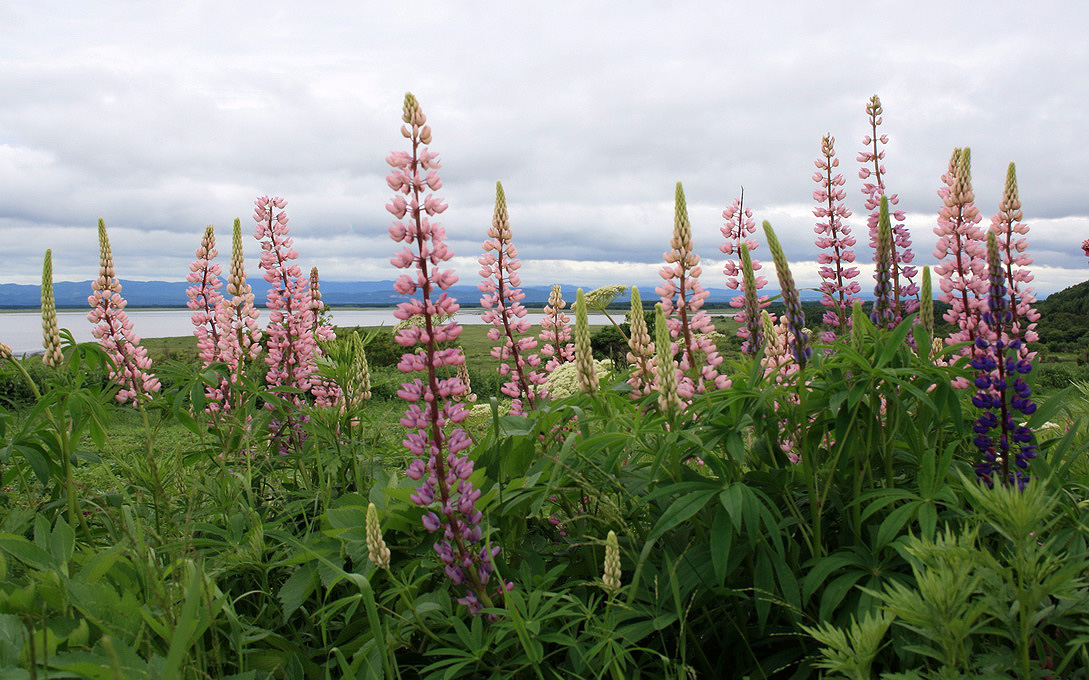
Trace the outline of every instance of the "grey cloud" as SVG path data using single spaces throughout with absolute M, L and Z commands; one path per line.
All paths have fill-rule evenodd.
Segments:
M 667 11 L 650 2 L 631 2 L 619 13 L 580 3 L 551 3 L 528 8 L 480 3 L 439 4 L 422 13 L 413 6 L 333 3 L 304 11 L 289 2 L 270 2 L 257 15 L 235 7 L 194 4 L 175 9 L 106 2 L 94 16 L 27 6 L 3 11 L 20 28 L 0 50 L 0 88 L 18 94 L 0 113 L 0 223 L 16 256 L 9 277 L 34 279 L 43 247 L 52 244 L 61 262 L 95 260 L 94 223 L 102 215 L 115 233 L 115 255 L 146 279 L 184 271 L 204 224 L 214 222 L 223 236 L 238 215 L 249 232 L 253 196 L 268 193 L 286 196 L 302 259 L 319 265 L 325 278 L 390 278 L 384 156 L 405 144 L 397 131 L 403 90 L 417 93 L 433 125 L 449 209 L 442 219 L 470 278 L 491 213 L 496 179 L 506 186 L 525 275 L 629 271 L 604 262 L 640 263 L 652 272 L 670 236 L 674 181 L 684 181 L 699 251 L 707 262 L 719 258 L 721 212 L 743 187 L 757 220 L 772 220 L 793 262 L 812 260 L 811 176 L 821 134 L 835 134 L 863 262 L 869 255 L 855 156 L 866 127 L 864 101 L 878 91 L 886 106 L 889 182 L 908 214 L 920 263 L 928 262 L 940 175 L 954 146 L 971 145 L 978 204 L 986 217 L 996 209 L 1008 160 L 1016 160 L 1040 281 L 1080 266 L 1071 231 L 1089 231 L 1089 206 L 1080 185 L 1088 169 L 1084 155 L 1073 152 L 1089 128 L 1084 106 L 1089 85 L 1058 74 L 1085 70 L 1089 57 L 1067 4 L 994 2 L 986 13 L 935 1 L 860 13 L 849 3 L 786 3 L 758 9 L 683 3 Z M 531 259 L 564 262 L 547 268 L 530 266 Z

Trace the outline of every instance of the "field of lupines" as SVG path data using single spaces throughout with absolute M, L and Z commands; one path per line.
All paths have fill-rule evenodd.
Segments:
M 1038 403 L 1031 392 L 1036 320 L 1023 215 L 1012 163 L 991 226 L 980 226 L 967 149 L 955 149 L 941 182 L 934 275 L 953 335 L 936 335 L 931 271 L 914 267 L 910 234 L 887 180 L 880 99 L 866 104 L 871 129 L 858 156 L 875 269 L 874 302 L 863 306 L 847 195 L 833 136 L 823 137 L 813 179 L 824 317 L 806 321 L 785 253 L 769 223 L 760 232 L 742 196 L 724 210 L 725 285 L 735 290 L 743 354 L 726 361 L 704 305 L 709 284 L 694 247 L 682 185 L 652 314 L 635 287 L 626 325 L 627 366 L 593 359 L 586 311 L 604 308 L 622 287 L 577 292 L 573 329 L 557 286 L 536 337 L 524 317 L 518 256 L 502 185 L 480 259 L 480 289 L 502 387 L 497 395 L 473 394 L 459 338 L 446 234 L 434 218 L 446 210 L 431 129 L 416 98 L 406 94 L 401 131 L 408 146 L 387 156 L 398 294 L 403 446 L 376 437 L 390 411 L 372 402 L 366 348 L 374 336 L 337 337 L 323 308 L 317 271 L 304 275 L 289 233 L 284 199 L 260 197 L 254 215 L 271 313 L 268 327 L 259 329 L 236 220 L 225 289 L 213 228 L 206 228 L 188 278 L 200 362 L 153 366 L 127 316 L 104 223 L 99 224 L 101 268 L 89 299 L 97 343 L 75 344 L 57 326 L 48 251 L 41 285 L 45 353 L 40 359 L 3 358 L 36 395 L 31 407 L 1 410 L 0 677 L 9 678 L 718 678 L 1076 678 L 1089 676 L 1089 432 L 1089 386 L 1075 386 Z M 118 456 L 110 424 L 120 418 L 142 422 L 141 454 Z M 768 249 L 786 311 L 773 317 L 754 250 Z M 181 426 L 192 435 L 181 453 L 160 438 Z

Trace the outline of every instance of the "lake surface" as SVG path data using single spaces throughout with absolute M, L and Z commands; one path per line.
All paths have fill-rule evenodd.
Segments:
M 126 310 L 137 334 L 143 338 L 153 338 L 185 336 L 192 334 L 191 311 L 187 309 L 149 310 Z M 40 350 L 42 346 L 41 314 L 36 312 L 9 312 L 0 314 L 0 341 L 9 345 L 17 355 Z M 348 327 L 359 326 L 393 326 L 397 321 L 391 309 L 330 309 L 330 315 L 335 325 Z M 92 341 L 92 324 L 88 321 L 86 312 L 62 312 L 57 313 L 60 327 L 70 329 L 78 342 Z M 480 316 L 481 310 L 472 309 L 460 312 L 457 316 L 458 322 L 465 325 L 479 325 L 483 323 Z M 605 325 L 610 322 L 603 314 L 589 314 L 589 325 Z M 535 325 L 544 317 L 544 313 L 529 313 L 525 317 Z M 619 322 L 623 322 L 624 310 L 617 310 L 611 315 Z M 267 310 L 260 308 L 262 326 L 267 322 Z M 573 325 L 574 314 L 571 310 L 565 310 L 571 318 Z

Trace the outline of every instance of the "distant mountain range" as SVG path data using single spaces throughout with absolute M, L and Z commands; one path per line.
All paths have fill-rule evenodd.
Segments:
M 323 281 L 321 287 L 324 302 L 330 306 L 391 306 L 406 299 L 393 290 L 393 281 L 361 281 L 357 282 Z M 184 308 L 188 299 L 186 291 L 190 284 L 183 282 L 149 281 L 122 281 L 123 294 L 131 307 L 145 307 Z M 40 288 L 35 285 L 13 284 L 0 284 L 0 309 L 38 308 L 40 304 Z M 87 299 L 91 292 L 91 280 L 79 282 L 62 281 L 54 283 L 54 295 L 58 308 L 82 308 L 87 306 Z M 473 285 L 455 285 L 448 291 L 465 307 L 479 306 L 480 291 Z M 536 306 L 545 304 L 551 292 L 551 286 L 522 286 L 525 297 L 523 304 Z M 738 292 L 724 288 L 712 289 L 708 303 L 728 303 Z M 259 305 L 265 300 L 269 286 L 262 278 L 251 282 Z M 563 296 L 569 302 L 573 302 L 578 285 L 563 285 Z M 801 296 L 803 300 L 820 300 L 820 293 L 803 290 Z M 645 290 L 642 297 L 647 301 L 657 298 L 652 290 Z M 617 298 L 617 302 L 627 302 L 629 297 L 625 295 Z M 778 291 L 764 290 L 764 294 L 775 295 Z M 584 286 L 585 291 L 593 288 Z

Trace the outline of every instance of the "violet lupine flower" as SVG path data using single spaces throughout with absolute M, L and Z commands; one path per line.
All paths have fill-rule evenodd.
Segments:
M 893 244 L 888 201 L 886 197 L 882 195 L 879 212 L 879 225 L 876 258 L 876 270 L 875 277 L 876 283 L 874 291 L 875 299 L 870 317 L 876 328 L 894 328 L 897 323 L 892 276 L 892 260 Z
M 416 379 L 402 384 L 399 396 L 410 403 L 400 424 L 411 430 L 403 442 L 416 457 L 405 472 L 411 479 L 424 481 L 410 498 L 425 511 L 421 522 L 429 532 L 443 532 L 433 546 L 451 581 L 467 591 L 457 602 L 466 605 L 474 615 L 493 603 L 486 587 L 494 571 L 492 560 L 501 548 L 484 540 L 481 512 L 474 507 L 481 494 L 469 480 L 475 465 L 463 452 L 472 444 L 467 434 L 459 425 L 469 414 L 464 404 L 452 400 L 465 392 L 465 386 L 458 377 L 440 378 L 439 370 L 465 363 L 460 347 L 439 348 L 439 344 L 457 339 L 462 329 L 453 319 L 441 326 L 435 323 L 435 316 L 455 314 L 460 306 L 446 291 L 458 280 L 455 272 L 437 267 L 454 255 L 446 244 L 445 229 L 430 219 L 448 207 L 432 193 L 443 186 L 438 174 L 438 155 L 427 148 L 432 132 L 413 94 L 405 94 L 402 135 L 411 141 L 411 152 L 393 152 L 386 160 L 393 169 L 386 182 L 397 193 L 386 208 L 397 220 L 388 228 L 393 241 L 407 245 L 390 260 L 396 268 L 415 270 L 400 276 L 393 287 L 400 295 L 419 295 L 399 304 L 395 316 L 403 322 L 419 314 L 423 321 L 422 326 L 410 325 L 399 330 L 395 340 L 406 349 L 422 344 L 419 351 L 404 353 L 398 367 L 403 372 L 425 371 L 426 380 Z M 511 589 L 514 584 L 501 584 L 497 595 Z M 455 426 L 448 434 L 444 428 L 451 423 Z
M 918 302 L 914 297 L 918 292 L 918 286 L 912 281 L 918 270 L 910 264 L 915 257 L 911 249 L 911 235 L 904 223 L 906 217 L 904 211 L 891 208 L 899 203 L 898 195 L 888 193 L 885 181 L 886 169 L 882 162 L 886 154 L 882 148 L 888 141 L 888 135 L 879 135 L 877 129 L 883 122 L 883 110 L 879 97 L 874 94 L 867 103 L 866 110 L 869 118 L 871 133 L 863 138 L 864 150 L 857 156 L 857 161 L 864 164 L 858 173 L 861 179 L 868 180 L 861 189 L 866 196 L 865 208 L 871 211 L 868 220 L 871 248 L 877 249 L 881 196 L 887 195 L 890 203 L 890 216 L 896 220 L 896 224 L 892 225 L 893 247 L 891 255 L 894 317 L 897 322 L 917 309 Z
M 205 229 L 201 242 L 195 253 L 197 259 L 189 266 L 190 272 L 185 279 L 192 285 L 187 288 L 188 306 L 193 312 L 191 319 L 194 326 L 193 334 L 197 337 L 198 355 L 205 367 L 218 360 L 218 349 L 220 338 L 217 312 L 224 300 L 219 290 L 222 284 L 220 279 L 221 269 L 220 264 L 211 262 L 218 254 L 215 243 L 214 226 L 208 225 Z
M 51 249 L 47 249 L 44 258 L 41 288 L 41 305 L 44 355 L 43 353 L 43 361 L 46 365 L 55 367 L 61 364 L 63 360 L 54 292 Z
M 989 328 L 990 341 L 981 333 L 975 338 L 975 346 L 979 351 L 970 363 L 977 372 L 975 385 L 979 390 L 972 400 L 974 405 L 984 410 L 973 429 L 977 435 L 974 440 L 984 459 L 976 464 L 976 474 L 983 483 L 992 487 L 997 478 L 1004 486 L 1016 485 L 1022 490 L 1030 479 L 1027 469 L 1030 461 L 1036 456 L 1036 447 L 1032 443 L 1032 432 L 1027 426 L 1017 424 L 1014 411 L 1027 417 L 1036 411 L 1036 405 L 1031 399 L 1031 390 L 1022 377 L 1031 371 L 1031 362 L 1019 356 L 1021 339 L 1010 334 L 1013 317 L 1006 295 L 1005 284 L 1006 279 L 995 234 L 987 234 L 987 252 L 989 283 L 987 309 L 982 315 L 982 321 Z
M 271 286 L 267 294 L 266 308 L 270 310 L 266 345 L 269 370 L 266 376 L 266 383 L 273 388 L 284 386 L 297 388 L 301 393 L 291 393 L 287 398 L 298 407 L 305 404 L 303 395 L 311 390 L 316 369 L 315 356 L 317 344 L 314 338 L 314 313 L 311 304 L 308 281 L 297 264 L 291 263 L 299 256 L 287 231 L 286 199 L 265 197 L 256 198 L 254 219 L 257 225 L 254 237 L 261 241 L 262 250 L 260 268 L 265 270 L 264 278 Z
M 730 378 L 717 372 L 722 360 L 712 338 L 714 327 L 709 315 L 701 308 L 710 293 L 702 288 L 699 279 L 702 269 L 699 265 L 700 258 L 694 251 L 690 224 L 682 184 L 677 182 L 675 194 L 675 222 L 673 236 L 670 243 L 671 249 L 663 255 L 666 265 L 658 272 L 665 281 L 655 290 L 659 294 L 672 338 L 676 340 L 679 350 L 677 390 L 681 399 L 688 400 L 711 389 L 723 389 L 730 386 Z
M 541 332 L 539 336 L 541 343 L 540 356 L 549 358 L 545 365 L 545 373 L 551 373 L 561 364 L 574 360 L 574 346 L 571 340 L 570 318 L 562 311 L 566 305 L 562 295 L 562 286 L 553 284 L 548 303 L 544 308 L 544 317 L 541 321 Z
M 632 372 L 628 382 L 632 388 L 630 395 L 631 399 L 637 399 L 652 392 L 653 388 L 654 374 L 653 365 L 655 353 L 655 346 L 650 337 L 642 305 L 641 297 L 638 287 L 632 286 L 631 290 L 629 332 L 628 344 L 630 350 L 627 354 L 627 359 L 632 365 Z
M 1028 240 L 1023 236 L 1029 232 L 1029 226 L 1019 221 L 1023 218 L 1022 206 L 1018 193 L 1015 164 L 1010 162 L 998 214 L 993 217 L 990 230 L 996 235 L 1000 255 L 1005 268 L 1007 293 L 1010 299 L 1012 318 L 1009 331 L 1010 336 L 1020 338 L 1023 342 L 1020 352 L 1022 357 L 1031 361 L 1034 356 L 1028 352 L 1027 344 L 1038 341 L 1036 327 L 1040 315 L 1033 306 L 1036 301 L 1032 289 L 1025 286 L 1034 279 L 1028 267 L 1034 261 L 1027 253 Z
M 92 333 L 114 363 L 109 377 L 121 387 L 115 397 L 121 404 L 131 400 L 138 407 L 150 401 L 152 394 L 160 390 L 160 382 L 151 372 L 152 363 L 145 348 L 140 345 L 140 337 L 133 332 L 133 325 L 124 310 L 127 303 L 121 294 L 122 287 L 116 275 L 111 248 L 104 222 L 101 218 L 98 224 L 98 232 L 100 248 L 100 265 L 98 277 L 92 284 L 92 294 L 87 300 L 92 309 L 87 318 L 94 326 Z
M 261 331 L 258 326 L 259 313 L 254 305 L 255 296 L 246 278 L 241 227 L 241 220 L 235 219 L 232 241 L 232 255 L 226 289 L 227 295 L 217 310 L 217 323 L 219 331 L 219 345 L 217 353 L 220 361 L 227 365 L 231 376 L 228 384 L 222 384 L 218 390 L 209 390 L 210 406 L 217 404 L 230 409 L 229 387 L 238 382 L 243 372 L 245 363 L 256 358 L 261 350 Z
M 818 255 L 819 272 L 821 277 L 822 305 L 829 308 L 824 314 L 823 322 L 832 328 L 822 335 L 824 342 L 833 342 L 836 338 L 849 331 L 851 318 L 850 308 L 861 289 L 859 282 L 849 280 L 859 276 L 858 267 L 844 266 L 855 261 L 855 253 L 852 249 L 856 242 L 845 220 L 852 215 L 843 202 L 847 194 L 841 187 L 846 183 L 842 174 L 833 174 L 833 168 L 839 167 L 839 159 L 835 158 L 834 139 L 829 133 L 822 138 L 821 147 L 822 157 L 814 162 L 818 170 L 812 177 L 821 187 L 812 194 L 818 205 L 812 212 L 819 219 L 814 229 L 817 234 L 816 246 L 829 251 Z
M 751 341 L 753 328 L 760 328 L 760 309 L 771 305 L 768 296 L 757 296 L 757 291 L 765 286 L 767 282 L 766 278 L 754 274 L 763 267 L 759 261 L 751 258 L 751 252 L 759 247 L 758 243 L 748 235 L 755 234 L 756 226 L 751 209 L 744 208 L 744 190 L 740 196 L 722 212 L 727 224 L 720 229 L 726 241 L 719 249 L 728 256 L 738 255 L 738 260 L 726 259 L 723 272 L 727 277 L 727 288 L 741 291 L 742 295 L 735 296 L 730 302 L 731 306 L 740 310 L 734 318 L 740 325 L 737 331 L 738 337 L 742 339 L 742 352 L 753 354 L 759 351 L 760 343 Z M 742 252 L 743 248 L 748 249 L 753 275 L 747 278 L 744 273 Z M 750 288 L 752 297 L 757 302 L 754 306 L 749 300 Z
M 785 307 L 785 315 L 791 334 L 791 351 L 798 364 L 803 367 L 811 355 L 808 333 L 805 329 L 805 317 L 801 306 L 799 294 L 791 273 L 787 259 L 774 231 L 768 221 L 763 221 L 763 227 L 770 252 L 771 251 Z
M 499 343 L 491 350 L 491 355 L 500 361 L 499 374 L 511 377 L 501 388 L 502 392 L 512 398 L 511 414 L 522 414 L 525 408 L 534 409 L 547 373 L 537 370 L 541 360 L 538 354 L 529 352 L 537 347 L 537 340 L 528 334 L 530 323 L 526 318 L 526 308 L 520 303 L 525 296 L 520 288 L 521 280 L 517 271 L 521 266 L 514 243 L 503 186 L 496 182 L 496 200 L 492 224 L 483 243 L 484 252 L 479 259 L 481 280 L 478 285 L 483 309 L 482 321 L 493 326 L 488 332 L 489 339 Z
M 983 231 L 978 225 L 981 218 L 978 208 L 974 204 L 970 167 L 970 150 L 957 148 L 951 156 L 948 172 L 941 178 L 945 186 L 937 192 L 944 201 L 938 216 L 938 227 L 933 230 L 938 237 L 934 255 L 939 261 L 933 271 L 939 276 L 940 300 L 952 306 L 943 316 L 944 320 L 959 327 L 946 341 L 949 345 L 975 341 L 981 321 L 982 308 L 986 305 L 985 294 L 988 286 L 984 271 L 986 264 L 982 247 Z M 952 383 L 959 388 L 967 388 L 969 383 L 961 377 Z

